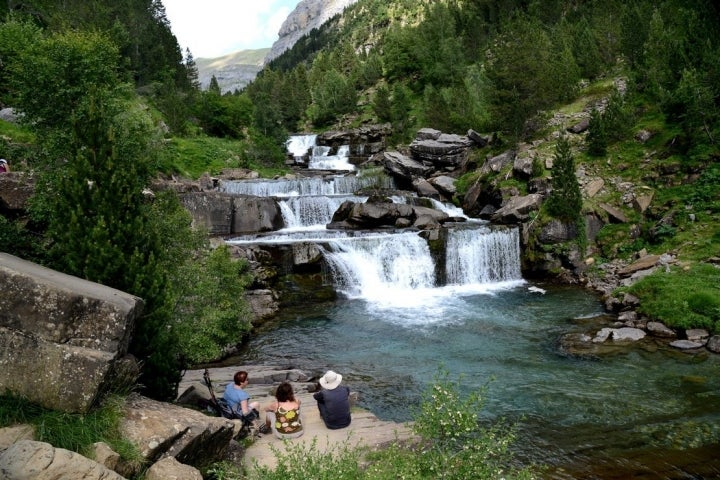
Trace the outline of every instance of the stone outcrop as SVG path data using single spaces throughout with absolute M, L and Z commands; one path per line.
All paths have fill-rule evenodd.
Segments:
M 203 480 L 202 475 L 198 469 L 181 463 L 171 457 L 167 457 L 157 462 L 150 467 L 145 474 L 144 480 Z
M 156 462 L 163 458 L 172 457 L 181 463 L 199 468 L 219 460 L 223 455 L 230 441 L 240 428 L 239 422 L 207 415 L 203 412 L 153 400 L 134 394 L 127 398 L 120 428 L 123 436 L 137 446 L 142 456 L 151 462 Z
M 316 138 L 316 145 L 330 147 L 332 154 L 337 153 L 339 147 L 346 146 L 349 148 L 348 157 L 348 162 L 354 165 L 359 165 L 369 160 L 372 156 L 380 153 L 384 151 L 386 146 L 386 139 L 392 132 L 392 128 L 390 124 L 378 124 L 374 125 L 366 125 L 353 129 L 338 131 L 328 131 L 318 134 Z
M 33 195 L 35 183 L 34 177 L 23 172 L 10 172 L 0 175 L 0 214 L 6 215 L 12 217 L 24 213 L 26 209 L 29 198 Z
M 428 163 L 432 165 L 436 168 L 446 168 L 453 170 L 463 164 L 466 159 L 469 148 L 476 144 L 466 136 L 462 136 L 453 134 L 446 134 L 436 130 L 430 129 L 422 129 L 418 131 L 415 139 L 409 146 L 412 158 L 423 163 Z
M 522 222 L 528 219 L 530 211 L 538 211 L 542 202 L 542 196 L 538 194 L 530 194 L 526 196 L 518 196 L 512 197 L 499 209 L 491 216 L 492 220 L 498 223 L 511 224 Z
M 217 192 L 195 192 L 180 195 L 181 202 L 190 213 L 193 218 L 193 226 L 206 228 L 211 235 L 221 236 L 238 233 L 255 233 L 279 230 L 284 226 L 281 211 L 277 202 L 273 198 L 242 195 L 238 196 Z
M 107 383 L 114 379 L 123 363 L 122 359 L 127 352 L 132 328 L 143 307 L 142 300 L 124 292 L 55 271 L 4 253 L 0 253 L 0 284 L 4 293 L 0 298 L 0 388 L 28 398 L 34 402 L 51 409 L 73 412 L 86 412 L 102 393 Z
M 412 226 L 423 229 L 438 227 L 450 218 L 445 212 L 425 207 L 383 202 L 372 202 L 358 203 L 347 201 L 340 206 L 333 216 L 332 221 L 326 228 L 331 229 L 367 229 L 392 226 L 401 228 Z
M 17 442 L 0 452 L 0 470 L 3 479 L 12 480 L 32 479 L 37 480 L 75 479 L 92 480 L 123 480 L 124 477 L 92 460 L 72 451 L 54 447 L 47 443 L 29 440 L 22 440 Z
M 279 38 L 272 46 L 270 51 L 265 58 L 265 65 L 289 49 L 302 37 L 307 34 L 312 30 L 321 26 L 334 16 L 340 14 L 347 7 L 357 2 L 357 0 L 302 0 L 290 14 L 283 23 L 278 33 Z

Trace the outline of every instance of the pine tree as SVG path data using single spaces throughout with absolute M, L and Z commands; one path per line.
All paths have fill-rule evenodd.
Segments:
M 546 201 L 546 209 L 550 215 L 568 223 L 577 223 L 581 220 L 582 200 L 580 189 L 575 173 L 575 165 L 569 142 L 566 137 L 560 137 L 557 142 L 552 173 L 552 190 Z
M 197 65 L 191 52 L 189 48 L 186 48 L 185 63 L 187 73 L 187 77 L 191 87 L 195 90 L 199 90 L 200 86 L 199 73 Z

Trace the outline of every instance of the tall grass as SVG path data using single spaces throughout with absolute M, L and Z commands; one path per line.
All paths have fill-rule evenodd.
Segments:
M 653 319 L 661 321 L 669 326 L 686 329 L 691 328 L 704 328 L 716 333 L 720 333 L 720 270 L 711 264 L 698 264 L 689 269 L 673 268 L 668 271 L 660 271 L 646 277 L 629 287 L 628 291 L 640 299 L 639 311 Z
M 34 440 L 46 442 L 57 448 L 61 448 L 87 455 L 91 452 L 92 445 L 97 442 L 105 442 L 117 453 L 126 460 L 139 461 L 140 455 L 136 447 L 121 436 L 120 427 L 123 401 L 122 397 L 108 397 L 100 408 L 86 414 L 70 413 L 46 409 L 19 396 L 7 393 L 0 397 L 0 426 L 8 426 L 18 424 L 30 424 L 35 430 Z

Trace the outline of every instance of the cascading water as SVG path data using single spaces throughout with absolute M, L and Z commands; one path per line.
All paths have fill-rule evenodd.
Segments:
M 450 285 L 463 285 L 486 284 L 500 282 L 521 280 L 521 272 L 519 254 L 519 235 L 517 229 L 507 229 L 490 231 L 489 229 L 464 229 L 462 230 L 452 230 L 448 236 L 446 266 L 446 283 Z
M 313 177 L 292 179 L 270 180 L 224 181 L 219 186 L 220 191 L 235 195 L 246 195 L 280 197 L 299 196 L 350 195 L 357 191 L 367 187 L 386 189 L 394 188 L 394 183 L 391 177 L 370 174 L 362 175 L 323 177 Z
M 301 135 L 291 136 L 286 143 L 286 148 L 289 154 L 291 154 L 294 158 L 296 163 L 304 163 L 303 159 L 314 146 L 315 146 L 317 135 L 311 134 Z
M 330 223 L 335 212 L 344 201 L 350 201 L 363 203 L 368 197 L 354 196 L 303 196 L 301 197 L 289 197 L 278 202 L 284 219 L 286 229 L 324 229 L 326 224 Z
M 349 162 L 349 157 L 350 149 L 349 145 L 343 145 L 338 148 L 336 154 L 332 155 L 330 153 L 332 149 L 326 146 L 320 146 L 316 145 L 317 135 L 312 134 L 291 136 L 286 143 L 286 148 L 288 153 L 294 157 L 296 165 L 305 163 L 305 157 L 309 154 L 309 159 L 307 163 L 307 168 L 311 170 L 331 170 L 354 171 L 356 170 L 355 166 Z

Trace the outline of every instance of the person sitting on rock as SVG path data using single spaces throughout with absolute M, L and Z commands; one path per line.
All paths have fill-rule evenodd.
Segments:
M 242 389 L 249 384 L 247 371 L 237 371 L 233 378 L 233 383 L 229 383 L 226 387 L 223 397 L 232 411 L 245 420 L 251 422 L 259 417 L 259 402 L 250 402 L 250 395 Z
M 260 433 L 267 433 L 272 431 L 275 436 L 280 439 L 289 438 L 296 438 L 302 436 L 304 432 L 300 412 L 300 400 L 295 398 L 292 386 L 287 382 L 283 382 L 278 386 L 275 394 L 276 400 L 266 407 L 266 424 L 261 426 Z
M 328 429 L 340 429 L 349 426 L 351 422 L 350 403 L 350 389 L 345 386 L 340 386 L 343 376 L 329 369 L 320 379 L 319 382 L 322 388 L 319 392 L 314 393 L 313 396 L 317 403 L 320 415 Z

